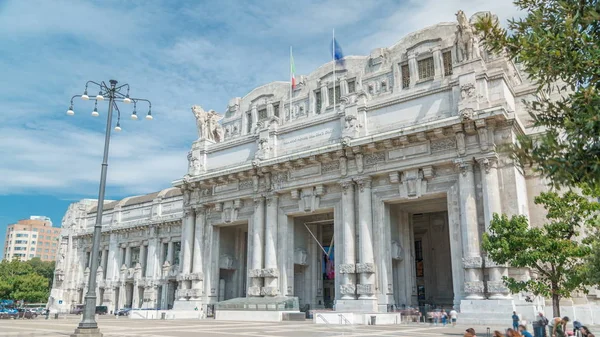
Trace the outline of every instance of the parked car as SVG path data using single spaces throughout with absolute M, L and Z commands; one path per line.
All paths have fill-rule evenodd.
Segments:
M 84 304 L 78 304 L 71 310 L 71 314 L 78 314 L 76 315 L 82 314 L 83 310 L 84 310 L 85 306 Z
M 129 314 L 132 309 L 130 308 L 124 308 L 117 310 L 115 313 L 115 315 L 120 316 L 129 316 Z
M 95 313 L 100 315 L 104 315 L 108 313 L 108 307 L 106 306 L 96 306 Z
M 4 308 L 0 308 L 0 319 L 16 319 L 18 316 L 18 311 L 15 309 Z
M 17 309 L 18 313 L 16 318 L 20 318 L 31 319 L 35 318 L 38 316 L 37 312 L 34 311 L 30 309 L 24 308 L 21 308 Z

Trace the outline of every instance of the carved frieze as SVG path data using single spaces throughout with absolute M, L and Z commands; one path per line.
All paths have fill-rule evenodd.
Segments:
M 443 139 L 433 140 L 430 147 L 432 152 L 440 152 L 454 150 L 456 149 L 457 143 L 456 138 L 441 138 Z
M 344 284 L 340 285 L 340 293 L 343 295 L 354 295 L 356 292 L 356 286 L 352 284 Z
M 249 287 L 248 286 L 247 294 L 250 296 L 261 296 L 261 287 L 253 286 Z
M 357 263 L 356 266 L 356 273 L 375 273 L 375 267 L 373 263 Z
M 484 285 L 483 281 L 465 281 L 464 284 L 464 292 L 467 294 L 482 294 L 484 291 Z
M 342 274 L 351 274 L 356 273 L 356 266 L 353 264 L 340 264 L 339 267 L 339 273 Z
M 508 288 L 504 283 L 504 282 L 500 280 L 501 281 L 487 281 L 487 291 L 490 293 L 495 293 L 506 294 L 510 293 L 510 292 Z
M 243 190 L 250 189 L 253 187 L 253 183 L 251 179 L 246 179 L 248 180 L 243 180 L 239 182 L 238 187 L 239 185 L 239 190 Z
M 385 152 L 374 152 L 376 153 L 371 153 L 364 155 L 364 164 L 368 166 L 369 165 L 374 165 L 385 161 Z
M 357 294 L 362 295 L 371 295 L 375 294 L 375 285 L 371 284 L 359 284 L 356 286 Z
M 427 180 L 424 174 L 424 169 L 410 169 L 412 170 L 407 170 L 401 173 L 401 182 L 399 186 L 399 191 L 402 196 L 409 198 L 418 198 L 427 192 Z M 429 170 L 427 167 L 427 173 Z M 431 176 L 428 176 L 429 179 Z
M 261 290 L 261 296 L 275 296 L 279 295 L 279 288 L 277 287 L 262 287 Z
M 482 266 L 482 258 L 479 256 L 473 256 L 471 257 L 464 257 L 462 260 L 463 264 L 463 268 L 468 269 L 472 269 L 481 268 Z
M 339 161 L 332 161 L 324 163 L 321 166 L 321 173 L 323 174 L 335 171 L 337 171 L 340 169 L 340 165 Z

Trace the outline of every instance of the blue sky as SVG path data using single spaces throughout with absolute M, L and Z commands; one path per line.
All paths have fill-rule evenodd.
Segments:
M 131 96 L 149 98 L 153 103 L 154 121 L 124 119 L 121 124 L 123 131 L 112 135 L 108 176 L 107 199 L 119 199 L 129 195 L 150 193 L 170 186 L 170 182 L 181 177 L 186 171 L 186 154 L 197 133 L 190 107 L 195 104 L 218 111 L 224 110 L 230 98 L 244 95 L 254 87 L 273 81 L 289 80 L 289 45 L 293 46 L 297 74 L 307 74 L 330 59 L 328 45 L 333 27 L 346 55 L 368 55 L 373 48 L 390 46 L 406 34 L 439 22 L 456 20 L 454 14 L 460 8 L 469 16 L 479 10 L 492 10 L 503 21 L 518 14 L 510 0 L 383 0 L 371 1 L 357 0 L 295 1 L 273 0 L 170 1 L 136 0 L 127 1 L 61 0 L 0 0 L 0 175 L 0 250 L 3 245 L 5 226 L 32 215 L 47 215 L 58 227 L 69 204 L 82 198 L 97 198 L 107 103 L 99 105 L 100 118 L 90 117 L 94 103 L 75 101 L 75 117 L 65 115 L 71 95 L 82 93 L 86 80 L 105 81 L 112 79 L 131 84 Z

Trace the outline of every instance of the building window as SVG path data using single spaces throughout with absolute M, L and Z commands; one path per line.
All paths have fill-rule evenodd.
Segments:
M 36 232 L 39 230 L 36 228 L 34 228 L 33 231 Z
M 174 242 L 173 245 L 173 261 L 172 265 L 178 265 L 180 261 L 181 243 L 182 242 Z
M 48 246 L 51 244 L 49 242 L 45 242 L 45 245 Z
M 129 267 L 133 267 L 138 263 L 140 262 L 140 247 L 135 247 L 131 249 L 131 262 Z
M 35 257 L 41 258 L 41 254 L 36 254 Z
M 273 106 L 273 110 L 274 116 L 278 117 L 280 116 L 279 105 L 280 104 L 274 104 Z
M 41 248 L 37 248 L 37 252 L 41 252 L 43 250 Z
M 17 236 L 15 237 L 28 237 L 28 234 L 24 234 L 20 233 L 15 235 Z
M 387 83 L 386 81 L 382 81 L 381 84 L 381 92 L 386 92 L 387 90 Z
M 34 257 L 34 254 L 29 254 L 29 257 L 32 258 Z
M 418 69 L 419 79 L 422 80 L 433 78 L 435 73 L 434 68 L 434 62 L 433 57 L 431 57 L 426 59 L 420 60 L 418 62 Z
M 33 238 L 37 238 L 37 234 L 33 234 L 32 237 Z
M 167 259 L 168 253 L 168 243 L 163 243 L 162 253 L 161 266 L 162 266 Z
M 35 251 L 35 248 L 33 247 L 30 248 L 31 251 Z
M 447 76 L 452 75 L 453 71 L 452 70 L 452 60 L 451 51 L 448 51 L 443 53 L 443 62 L 444 72 L 444 76 Z
M 334 88 L 332 87 L 333 88 L 328 88 L 328 97 L 329 105 L 333 105 L 334 103 Z M 340 101 L 341 95 L 340 87 L 341 86 L 337 85 L 335 87 L 335 101 L 337 105 Z
M 44 259 L 48 259 L 48 255 L 44 255 Z
M 90 252 L 86 252 L 86 267 L 89 267 L 90 266 L 91 258 L 90 260 L 91 255 Z M 48 249 L 46 249 L 45 251 L 47 254 L 48 250 Z M 46 255 L 45 255 L 46 257 L 48 256 Z
M 258 117 L 259 121 L 266 120 L 268 117 L 267 110 L 265 107 L 264 109 L 258 110 Z
M 410 75 L 409 68 L 407 64 L 401 66 L 402 86 L 403 89 L 408 88 L 410 85 Z
M 322 104 L 321 90 L 317 90 L 316 92 L 315 90 L 315 113 L 318 114 L 319 114 L 321 110 Z
M 47 241 L 48 240 L 51 240 L 53 238 L 50 236 L 46 236 Z
M 348 93 L 354 93 L 356 89 L 356 84 L 355 80 L 350 80 L 352 81 L 348 81 Z
M 36 244 L 36 241 L 32 241 L 31 244 L 34 245 Z
M 57 246 L 57 243 L 52 243 L 52 246 L 55 247 Z

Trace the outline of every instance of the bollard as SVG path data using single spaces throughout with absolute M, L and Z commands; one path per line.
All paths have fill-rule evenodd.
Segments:
M 165 320 L 166 318 L 166 313 L 164 312 L 162 313 L 161 314 L 161 320 Z
M 376 325 L 376 316 L 370 316 L 370 324 L 372 325 Z
M 58 319 L 59 314 L 57 313 L 55 313 L 55 319 Z

